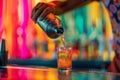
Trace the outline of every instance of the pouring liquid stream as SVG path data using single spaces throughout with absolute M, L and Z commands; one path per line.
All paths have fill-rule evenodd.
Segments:
M 61 41 L 64 47 L 66 46 L 66 42 L 64 36 L 65 35 L 61 35 Z

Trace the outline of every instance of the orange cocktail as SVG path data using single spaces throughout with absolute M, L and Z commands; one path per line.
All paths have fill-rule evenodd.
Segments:
M 71 69 L 72 67 L 72 57 L 71 48 L 64 47 L 60 47 L 58 50 L 58 68 L 61 69 Z

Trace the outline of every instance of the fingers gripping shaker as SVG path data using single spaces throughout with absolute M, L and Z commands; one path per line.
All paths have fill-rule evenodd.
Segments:
M 59 36 L 63 34 L 64 31 L 61 25 L 61 24 L 60 20 L 53 14 L 52 13 L 48 14 L 46 18 L 42 20 L 40 20 L 40 15 L 37 19 L 37 22 L 38 24 L 48 36 L 49 37 L 54 39 L 59 37 Z

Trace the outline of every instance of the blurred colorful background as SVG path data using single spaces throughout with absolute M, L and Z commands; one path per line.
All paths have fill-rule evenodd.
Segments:
M 56 59 L 57 52 L 57 48 L 61 43 L 61 39 L 51 39 L 44 33 L 40 27 L 31 20 L 31 13 L 34 6 L 39 2 L 48 2 L 52 0 L 0 0 L 0 37 L 4 34 L 5 36 L 7 49 L 8 51 L 8 55 L 9 59 L 31 59 L 36 58 L 46 60 L 51 60 Z M 64 34 L 67 45 L 71 45 L 73 48 L 73 60 L 85 60 L 83 59 L 90 60 L 94 59 L 97 60 L 112 60 L 114 56 L 114 52 L 112 49 L 112 37 L 113 39 L 111 25 L 108 12 L 107 11 L 102 3 L 94 2 L 91 3 L 81 8 L 73 11 L 71 11 L 60 16 L 60 17 L 63 27 L 65 30 Z

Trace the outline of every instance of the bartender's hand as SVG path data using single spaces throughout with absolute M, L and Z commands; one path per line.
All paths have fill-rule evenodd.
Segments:
M 36 22 L 37 19 L 40 15 L 40 20 L 44 20 L 42 19 L 46 18 L 46 16 L 50 13 L 52 13 L 56 15 L 60 14 L 62 11 L 58 6 L 62 3 L 58 1 L 55 2 L 45 3 L 39 3 L 33 8 L 31 17 L 34 22 Z

